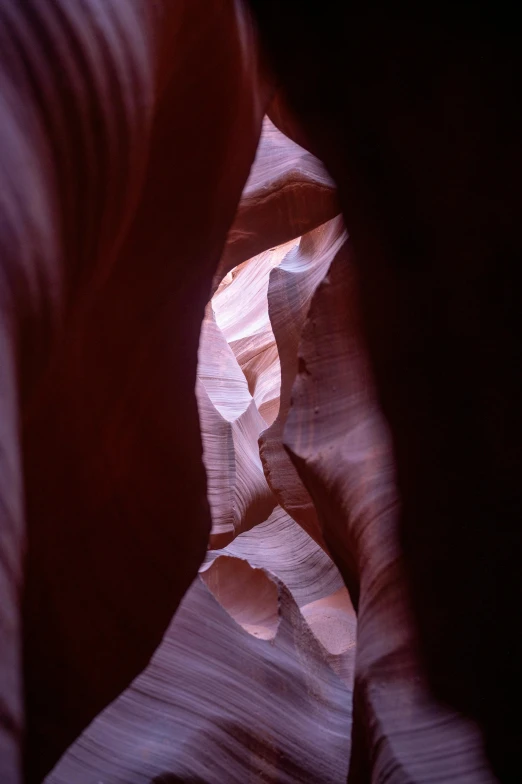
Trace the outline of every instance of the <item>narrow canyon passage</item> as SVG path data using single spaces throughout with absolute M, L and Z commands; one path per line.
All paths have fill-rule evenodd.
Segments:
M 334 187 L 318 160 L 282 134 L 266 117 L 256 158 L 213 285 L 202 327 L 196 388 L 212 521 L 207 557 L 149 666 L 126 691 L 90 725 L 49 776 L 46 784 L 149 784 L 173 781 L 237 784 L 260 781 L 328 784 L 425 781 L 490 782 L 477 732 L 461 718 L 436 706 L 428 695 L 416 661 L 395 535 L 396 495 L 389 437 L 376 401 L 358 324 L 357 289 L 348 237 L 338 211 Z
M 212 526 L 207 557 L 147 670 L 81 736 L 47 779 L 48 783 L 148 784 L 156 779 L 207 782 L 344 782 L 348 774 L 356 631 L 356 616 L 341 575 L 327 553 L 312 502 L 283 447 L 281 438 L 297 366 L 299 336 L 313 292 L 345 237 L 333 185 L 319 162 L 280 132 L 266 117 L 258 151 L 213 287 L 215 291 L 206 309 L 200 342 L 197 390 Z
M 521 633 L 522 311 L 516 275 L 522 260 L 521 54 L 518 27 L 502 5 L 469 11 L 437 5 L 310 4 L 287 0 L 0 0 L 0 768 L 0 784 L 469 784 L 521 784 Z

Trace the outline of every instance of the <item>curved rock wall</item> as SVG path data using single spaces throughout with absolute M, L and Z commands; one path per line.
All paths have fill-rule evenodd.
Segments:
M 465 719 L 437 705 L 428 692 L 416 654 L 416 644 L 405 592 L 405 583 L 397 537 L 397 495 L 390 437 L 378 405 L 360 326 L 356 276 L 349 241 L 337 253 L 324 279 L 317 288 L 301 335 L 299 350 L 299 370 L 293 390 L 293 401 L 284 432 L 285 444 L 303 482 L 311 493 L 326 541 L 348 585 L 358 611 L 351 766 L 349 781 L 354 784 L 369 779 L 374 782 L 492 782 L 496 779 L 487 771 L 479 732 Z
M 26 783 L 39 782 L 75 738 L 46 781 L 51 784 L 157 784 L 164 781 L 329 783 L 492 782 L 476 726 L 432 700 L 416 648 L 420 638 L 437 693 L 481 720 L 497 770 L 516 754 L 496 726 L 491 705 L 509 705 L 498 727 L 507 726 L 517 704 L 486 678 L 485 702 L 466 669 L 466 628 L 478 644 L 480 623 L 458 625 L 450 587 L 458 588 L 458 557 L 448 558 L 449 580 L 435 568 L 446 559 L 450 527 L 466 504 L 462 490 L 425 508 L 426 490 L 435 490 L 444 439 L 430 410 L 433 388 L 460 437 L 481 432 L 480 405 L 459 408 L 424 353 L 423 339 L 464 388 L 469 376 L 483 381 L 482 360 L 463 350 L 478 313 L 465 297 L 465 321 L 448 284 L 448 259 L 432 264 L 431 249 L 454 243 L 458 285 L 465 290 L 459 199 L 446 189 L 447 169 L 426 162 L 400 76 L 366 70 L 351 88 L 350 112 L 339 111 L 335 83 L 322 78 L 337 63 L 335 52 L 308 70 L 304 97 L 286 58 L 278 59 L 291 90 L 283 95 L 262 65 L 251 20 L 239 0 L 181 3 L 55 3 L 0 4 L 2 113 L 0 157 L 8 198 L 2 205 L 2 272 L 9 283 L 0 326 L 0 351 L 10 379 L 1 382 L 1 521 L 7 542 L 0 565 L 1 625 L 9 631 L 0 653 L 0 779 L 19 784 L 22 741 Z M 475 198 L 476 170 L 495 133 L 479 125 L 483 136 L 462 155 L 447 142 L 457 184 L 467 181 L 470 202 L 485 219 L 470 248 L 487 252 L 496 213 Z M 487 466 L 508 497 L 511 437 L 492 427 L 478 438 L 470 463 L 481 477 Z M 520 662 L 487 638 L 477 650 L 507 664 L 498 681 L 504 683 Z M 344 216 L 353 222 L 353 240 L 346 235 L 335 185 L 311 150 L 320 149 L 338 179 Z M 484 340 L 490 361 L 509 326 L 496 291 L 496 341 Z M 363 331 L 394 438 L 395 455 L 377 399 Z M 456 101 L 460 127 L 476 130 L 467 101 Z M 486 262 L 473 280 L 481 305 L 489 285 Z M 423 255 L 429 269 L 426 287 L 409 260 Z M 403 493 L 403 553 L 398 543 L 398 483 Z M 383 124 L 370 90 L 375 87 L 389 112 Z M 471 489 L 458 458 L 453 452 L 447 462 Z M 445 510 L 443 546 L 437 540 L 437 509 Z M 504 580 L 498 558 L 484 585 Z M 485 483 L 480 517 L 495 507 Z M 432 284 L 440 288 L 442 307 L 430 306 Z M 405 569 L 420 592 L 407 597 Z M 409 206 L 413 229 L 404 223 L 401 204 Z M 462 552 L 470 516 L 456 541 Z M 351 241 L 364 263 L 355 269 Z M 466 70 L 456 87 L 473 85 Z M 489 409 L 488 382 L 479 401 Z M 468 58 L 482 75 L 472 46 Z M 479 595 L 488 595 L 472 569 Z M 445 610 L 436 611 L 439 586 Z M 483 558 L 485 536 L 476 538 Z
M 313 503 L 305 487 L 301 481 L 283 446 L 282 435 L 290 404 L 292 387 L 298 366 L 297 352 L 300 335 L 314 290 L 325 274 L 333 257 L 346 238 L 342 218 L 337 217 L 300 238 L 299 244 L 286 254 L 280 264 L 271 271 L 267 296 L 269 314 L 279 353 L 281 368 L 281 387 L 279 409 L 276 420 L 260 437 L 260 453 L 268 483 L 281 505 L 321 546 L 325 546 Z
M 522 64 L 515 7 L 508 3 L 486 6 L 419 4 L 298 3 L 293 0 L 249 0 L 293 119 L 286 124 L 272 111 L 273 120 L 290 132 L 323 160 L 338 185 L 343 214 L 353 243 L 358 268 L 365 333 L 381 403 L 392 434 L 401 507 L 398 525 L 421 656 L 434 696 L 474 719 L 482 729 L 489 759 L 502 781 L 522 781 L 522 717 L 518 695 L 522 690 L 522 637 L 517 619 L 522 595 L 522 575 L 519 565 L 522 542 L 520 477 L 522 465 L 521 313 L 518 278 L 522 259 L 522 159 L 520 153 Z
M 396 531 L 397 495 L 390 439 L 377 401 L 360 323 L 356 270 L 343 220 L 324 213 L 325 222 L 277 247 L 266 248 L 214 280 L 214 293 L 206 308 L 201 335 L 196 386 L 212 520 L 209 548 L 200 572 L 146 671 L 83 734 L 48 779 L 49 784 L 93 784 L 101 775 L 108 784 L 197 781 L 219 784 L 248 781 L 359 783 L 444 781 L 491 783 L 477 730 L 461 717 L 437 706 L 429 695 L 418 660 Z
M 207 556 L 156 654 L 142 675 L 87 729 L 48 778 L 48 784 L 93 784 L 102 778 L 108 784 L 146 784 L 157 781 L 198 781 L 216 784 L 251 781 L 344 783 L 348 773 L 356 629 L 355 612 L 342 578 L 326 551 L 306 531 L 322 543 L 319 529 L 307 524 L 306 513 L 296 511 L 305 492 L 293 470 L 298 502 L 292 504 L 292 486 L 288 493 L 290 516 L 277 502 L 284 499 L 285 473 L 278 485 L 274 475 L 280 470 L 273 459 L 268 484 L 260 457 L 259 437 L 266 432 L 283 470 L 293 469 L 280 440 L 296 369 L 298 337 L 314 289 L 344 238 L 342 222 L 328 219 L 337 208 L 334 189 L 318 161 L 296 148 L 267 122 L 249 182 L 255 182 L 259 165 L 265 180 L 278 184 L 270 190 L 270 209 L 285 228 L 284 245 L 269 246 L 275 235 L 262 225 L 244 251 L 256 254 L 222 275 L 231 253 L 237 254 L 237 233 L 232 229 L 202 326 L 196 386 L 212 523 Z M 247 184 L 236 222 L 244 219 L 243 201 L 254 216 L 267 208 L 265 199 L 252 200 L 252 186 Z M 266 154 L 266 128 L 273 147 L 291 151 L 292 156 Z M 313 511 L 307 496 L 308 516 Z
M 210 547 L 223 546 L 239 533 L 265 520 L 277 503 L 265 480 L 257 448 L 257 440 L 266 423 L 260 414 L 255 400 L 249 392 L 247 380 L 231 348 L 216 322 L 212 304 L 207 307 L 200 340 L 199 365 L 196 389 L 203 442 L 203 459 L 207 470 L 208 494 L 212 519 Z
M 145 672 L 86 731 L 48 778 L 46 784 L 152 784 L 156 781 L 176 781 L 203 784 L 242 784 L 259 781 L 312 784 L 340 784 L 345 781 L 348 766 L 350 721 L 350 691 L 326 662 L 325 651 L 310 631 L 289 591 L 275 577 L 270 579 L 279 613 L 276 635 L 264 639 L 241 626 L 199 578 L 190 589 L 164 639 Z
M 17 300 L 7 309 L 17 317 L 8 334 L 16 360 L 16 410 L 2 413 L 20 424 L 23 483 L 15 481 L 0 505 L 1 530 L 16 532 L 15 540 L 25 551 L 24 576 L 8 575 L 15 608 L 1 621 L 13 630 L 12 618 L 23 612 L 23 692 L 11 688 L 22 681 L 14 637 L 0 654 L 2 720 L 0 779 L 18 783 L 23 743 L 26 782 L 39 782 L 78 733 L 143 670 L 162 638 L 205 553 L 210 525 L 195 388 L 199 332 L 212 279 L 252 163 L 271 86 L 262 73 L 254 30 L 245 9 L 235 0 L 181 3 L 59 1 L 51 3 L 0 4 L 0 77 L 16 100 L 2 110 L 0 157 L 18 213 L 2 202 L 2 280 L 5 266 Z M 16 144 L 27 154 L 18 159 L 3 142 L 12 118 L 17 121 Z M 42 226 L 21 221 L 26 209 Z M 17 454 L 10 445 L 7 465 L 12 466 Z
M 227 245 L 221 259 L 216 278 L 218 282 L 233 268 L 267 248 L 283 244 L 313 229 L 338 214 L 340 210 L 335 185 L 319 160 L 283 133 L 265 116 L 255 162 L 244 190 L 234 223 L 230 230 Z

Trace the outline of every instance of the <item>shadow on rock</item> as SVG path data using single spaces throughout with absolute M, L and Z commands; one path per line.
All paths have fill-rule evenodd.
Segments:
M 162 773 L 149 782 L 152 784 L 208 784 L 203 779 L 197 778 L 189 778 L 181 776 L 171 773 Z

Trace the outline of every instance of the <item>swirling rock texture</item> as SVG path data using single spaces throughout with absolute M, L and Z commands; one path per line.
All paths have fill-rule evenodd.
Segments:
M 262 781 L 344 783 L 348 772 L 356 626 L 354 609 L 340 575 L 328 554 L 280 506 L 266 481 L 259 453 L 259 436 L 278 417 L 281 377 L 278 346 L 284 347 L 286 398 L 296 369 L 297 337 L 312 292 L 343 237 L 342 221 L 329 221 L 336 194 L 320 163 L 306 153 L 297 181 L 295 159 L 274 158 L 275 173 L 270 171 L 269 158 L 258 153 L 250 181 L 261 159 L 265 179 L 278 183 L 278 191 L 271 193 L 271 209 L 282 208 L 286 225 L 284 245 L 269 248 L 271 233 L 259 233 L 250 247 L 261 252 L 229 271 L 219 283 L 205 311 L 200 342 L 196 387 L 212 521 L 208 553 L 199 577 L 188 592 L 161 645 L 144 673 L 86 730 L 47 779 L 48 784 L 82 783 L 145 784 L 154 781 L 197 781 L 220 784 Z M 302 281 L 288 322 L 291 346 L 285 346 L 280 319 L 278 345 L 273 332 L 268 291 L 278 267 L 284 267 Z M 280 311 L 291 287 L 283 285 L 272 299 Z M 309 201 L 313 203 L 312 183 L 316 181 L 319 209 L 310 217 Z M 247 185 L 237 214 L 241 217 L 244 198 L 252 211 L 251 190 Z M 269 131 L 284 149 L 289 141 L 273 128 Z M 325 182 L 331 198 L 324 207 Z M 306 180 L 306 200 L 302 200 L 302 180 Z M 259 199 L 258 210 L 266 209 L 265 200 Z M 232 230 L 228 243 L 237 242 Z M 296 144 L 288 147 L 295 156 Z
M 276 502 L 265 482 L 265 490 L 271 499 L 268 510 L 253 493 L 262 475 L 257 444 L 259 427 L 266 427 L 249 392 L 247 380 L 215 319 L 213 307 L 220 311 L 232 345 L 237 344 L 234 316 L 241 320 L 242 341 L 254 340 L 266 330 L 255 296 L 245 298 L 250 307 L 235 309 L 236 295 L 230 292 L 228 311 L 221 300 L 223 287 L 208 305 L 201 335 L 197 388 L 213 522 L 210 549 L 198 579 L 190 589 L 155 656 L 143 674 L 82 735 L 47 779 L 48 784 L 90 784 L 102 780 L 108 784 L 145 784 L 153 781 L 248 782 L 345 782 L 349 764 L 352 691 L 355 651 L 355 614 L 341 576 L 327 554 L 278 506 L 270 513 Z M 268 276 L 275 263 L 293 250 L 287 246 L 248 261 L 232 278 L 256 289 L 261 285 L 266 312 Z M 239 443 L 233 429 L 245 415 L 253 418 L 256 427 L 240 429 L 241 446 L 226 453 L 226 442 Z M 252 473 L 242 482 L 235 477 L 257 467 L 256 480 Z M 226 514 L 231 522 L 229 531 L 221 528 Z M 233 539 L 227 546 L 214 549 L 224 539 Z
M 246 534 L 239 537 L 222 550 L 210 552 L 202 569 L 204 574 L 223 555 L 242 560 L 254 567 L 276 575 L 290 591 L 307 623 L 322 646 L 323 652 L 333 669 L 351 690 L 355 657 L 356 622 L 353 607 L 341 577 L 330 558 L 280 507 L 276 508 L 268 520 Z M 343 753 L 347 752 L 347 745 Z
M 522 312 L 516 280 L 521 263 L 522 167 L 519 142 L 522 126 L 518 97 L 522 86 L 522 65 L 516 17 L 508 3 L 471 9 L 467 4 L 445 9 L 438 3 L 407 4 L 297 3 L 293 0 L 249 0 L 293 116 L 302 130 L 301 138 L 324 162 L 337 183 L 345 221 L 352 240 L 358 269 L 364 330 L 380 402 L 391 433 L 400 499 L 399 536 L 423 665 L 434 696 L 477 721 L 483 732 L 488 757 L 501 781 L 521 781 L 522 717 L 518 695 L 522 690 L 522 637 L 518 621 L 522 590 L 522 574 L 518 564 L 522 547 L 520 476 L 522 464 L 521 369 Z
M 263 122 L 262 132 L 255 162 L 244 190 L 235 220 L 229 234 L 226 248 L 221 258 L 216 278 L 218 282 L 234 267 L 269 247 L 280 245 L 305 233 L 337 215 L 340 211 L 335 186 L 320 161 L 286 135 L 278 130 L 267 115 Z
M 101 780 L 106 784 L 143 784 L 180 781 L 218 784 L 228 782 L 323 782 L 340 784 L 346 780 L 350 749 L 351 706 L 355 635 L 355 616 L 339 574 L 328 557 L 284 511 L 277 507 L 267 521 L 239 536 L 224 549 L 209 552 L 200 576 L 187 594 L 162 643 L 145 672 L 82 735 L 47 779 L 47 784 L 92 784 Z
M 47 779 L 48 784 L 92 784 L 101 780 L 109 784 L 147 784 L 152 781 L 225 782 L 345 782 L 348 766 L 355 636 L 355 616 L 342 581 L 330 559 L 283 510 L 277 507 L 267 521 L 243 534 L 222 550 L 210 551 L 199 578 L 188 593 L 162 643 L 143 675 L 91 725 Z
M 213 276 L 253 161 L 271 88 L 262 71 L 253 27 L 242 5 L 234 0 L 134 2 L 16 2 L 0 2 L 0 86 L 1 254 L 0 522 L 2 537 L 0 624 L 0 779 L 3 783 L 40 782 L 70 742 L 149 662 L 205 555 L 210 526 L 195 387 L 200 327 Z
M 279 405 L 280 383 L 281 373 L 278 353 L 268 313 L 267 292 L 270 270 L 278 264 L 295 241 L 286 245 L 266 251 L 241 265 L 234 270 L 229 281 L 225 279 L 212 300 L 212 305 L 218 324 L 235 355 L 238 363 L 247 380 L 249 389 L 266 424 L 270 424 L 277 415 Z
M 285 441 L 300 475 L 314 499 L 326 542 L 336 559 L 358 609 L 358 625 L 350 781 L 401 782 L 492 782 L 495 778 L 487 772 L 478 730 L 458 716 L 437 706 L 429 695 L 415 652 L 415 643 L 405 595 L 404 578 L 396 534 L 397 500 L 391 443 L 377 400 L 361 334 L 354 266 L 347 241 L 335 256 L 327 274 L 316 290 L 302 334 L 299 350 L 299 371 L 293 391 L 293 400 L 285 430 Z
M 276 503 L 264 477 L 257 446 L 258 437 L 266 425 L 248 388 L 247 380 L 222 332 L 216 323 L 212 306 L 208 304 L 200 341 L 198 377 L 196 388 L 203 442 L 203 458 L 207 471 L 208 493 L 212 519 L 210 547 L 223 546 L 240 532 L 266 520 Z
M 398 502 L 391 440 L 377 400 L 359 313 L 358 290 L 354 261 L 342 220 L 337 218 L 306 235 L 286 251 L 281 261 L 270 269 L 266 296 L 272 329 L 277 342 L 281 371 L 281 390 L 278 415 L 270 427 L 261 434 L 260 447 L 267 480 L 279 502 L 335 558 L 358 611 L 357 652 L 349 781 L 401 782 L 418 781 L 492 782 L 478 729 L 461 715 L 437 705 L 430 693 L 418 658 L 397 535 Z M 244 599 L 249 593 L 240 577 L 238 589 L 233 588 L 235 570 L 242 572 L 248 563 L 266 566 L 271 557 L 270 549 L 256 551 L 259 536 L 268 537 L 277 517 L 291 525 L 290 518 L 278 507 L 272 519 L 219 552 L 210 554 L 207 581 L 239 623 L 247 614 L 244 608 L 257 603 Z M 308 598 L 301 610 L 319 638 L 321 628 L 333 629 L 331 610 L 337 606 L 335 590 L 326 597 Z M 263 309 L 254 296 L 246 294 L 241 339 L 248 344 L 250 315 Z M 252 632 L 267 639 L 271 633 L 270 616 L 262 600 Z M 230 327 L 237 305 L 226 312 L 232 341 L 235 333 Z M 225 555 L 245 558 L 241 570 Z M 239 301 L 240 276 L 229 302 Z M 349 614 L 340 617 L 340 627 L 347 630 Z M 283 548 L 281 557 L 294 567 Z M 327 553 L 315 548 L 328 563 Z M 259 588 L 256 595 L 260 600 L 265 593 Z M 293 578 L 286 573 L 287 586 Z
M 261 65 L 251 19 L 237 0 L 183 3 L 9 2 L 0 3 L 1 168 L 2 272 L 0 425 L 1 605 L 0 779 L 8 784 L 40 781 L 71 741 L 91 722 L 46 780 L 51 784 L 272 781 L 277 782 L 492 782 L 476 725 L 435 703 L 430 690 L 479 721 L 495 771 L 506 781 L 521 732 L 515 699 L 520 638 L 480 634 L 502 628 L 520 597 L 513 567 L 520 535 L 501 527 L 509 547 L 497 547 L 493 570 L 481 569 L 497 497 L 513 498 L 519 427 L 499 436 L 495 384 L 471 405 L 465 386 L 488 375 L 506 338 L 499 369 L 513 412 L 520 400 L 518 376 L 505 370 L 515 353 L 507 291 L 493 288 L 493 332 L 483 336 L 481 314 L 490 292 L 490 256 L 503 235 L 507 274 L 521 254 L 512 219 L 521 181 L 511 155 L 490 155 L 506 142 L 520 70 L 508 54 L 492 75 L 499 42 L 475 25 L 466 45 L 465 69 L 455 28 L 430 36 L 420 24 L 423 52 L 416 50 L 410 28 L 390 16 L 357 15 L 353 40 L 344 39 L 351 11 L 342 10 L 338 28 L 312 28 L 323 13 L 284 14 L 286 3 L 253 2 L 285 91 L 273 98 L 274 82 Z M 469 498 L 478 524 L 464 590 L 459 566 L 471 533 Z M 320 153 L 339 183 L 343 214 L 353 236 L 348 241 L 332 179 L 308 150 Z M 503 183 L 510 196 L 493 208 L 487 196 Z M 458 449 L 442 460 L 445 447 L 467 441 L 465 470 Z M 481 113 L 481 89 L 495 109 L 493 122 Z M 496 619 L 488 593 L 508 596 Z M 417 100 L 423 77 L 434 87 L 429 101 Z M 457 401 L 448 393 L 445 369 L 456 383 Z M 486 358 L 476 348 L 470 324 L 478 329 Z M 318 34 L 324 58 L 309 57 Z M 435 287 L 441 296 L 438 307 L 428 301 Z M 450 48 L 450 69 L 437 54 Z M 475 179 L 484 160 L 485 188 Z M 456 125 L 445 128 L 448 104 Z M 402 541 L 397 540 L 400 491 Z M 389 40 L 401 52 L 390 59 Z
M 331 784 L 345 781 L 349 755 L 350 693 L 325 660 L 325 652 L 310 630 L 290 593 L 281 582 L 247 566 L 245 574 L 235 565 L 226 576 L 228 586 L 246 592 L 228 597 L 239 606 L 229 606 L 229 612 L 221 605 L 227 601 L 219 590 L 214 594 L 199 578 L 187 594 L 162 643 L 145 672 L 88 729 L 47 779 L 48 784 L 140 784 L 184 782 L 244 784 L 248 782 L 324 782 Z
M 342 219 L 338 217 L 302 237 L 299 242 L 271 272 L 267 297 L 271 323 L 277 343 L 281 366 L 281 385 L 278 416 L 275 421 L 262 435 L 260 441 L 260 453 L 268 483 L 283 508 L 320 544 L 325 547 L 315 508 L 307 491 L 283 447 L 282 438 L 283 430 L 290 404 L 292 386 L 297 370 L 297 352 L 300 335 L 310 301 L 316 287 L 326 272 L 332 259 L 345 240 L 345 232 Z
M 276 502 L 275 490 L 284 484 L 292 468 L 279 440 L 279 465 L 273 464 L 269 490 L 261 467 L 257 441 L 262 431 L 278 417 L 279 435 L 283 418 L 279 416 L 281 379 L 279 350 L 287 351 L 283 388 L 283 414 L 286 415 L 299 329 L 299 318 L 304 316 L 314 282 L 320 279 L 320 270 L 328 261 L 342 228 L 338 221 L 326 230 L 322 228 L 312 231 L 339 211 L 335 188 L 319 161 L 285 136 L 265 117 L 255 161 L 248 180 L 214 280 L 214 294 L 206 313 L 200 344 L 197 388 L 212 515 L 211 547 L 222 546 L 239 532 L 265 520 Z M 293 300 L 296 324 L 289 312 L 286 324 L 292 342 L 287 348 L 282 320 L 269 316 L 268 285 L 283 259 L 300 280 L 306 278 Z M 319 540 L 318 530 L 309 520 L 313 514 L 307 498 L 303 501 L 304 488 L 299 484 L 297 492 L 288 494 L 297 500 L 287 508 L 305 506 L 299 522 Z M 272 327 L 273 322 L 280 333 L 278 347 Z M 276 247 L 270 246 L 281 239 L 287 241 Z M 300 240 L 302 230 L 311 234 Z M 274 475 L 281 471 L 279 486 Z M 297 247 L 297 258 L 289 252 Z M 278 435 L 270 440 L 274 445 Z

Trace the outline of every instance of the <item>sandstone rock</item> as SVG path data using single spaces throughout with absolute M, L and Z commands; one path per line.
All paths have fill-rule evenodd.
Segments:
M 202 573 L 221 556 L 227 556 L 232 560 L 241 559 L 257 569 L 265 569 L 282 581 L 291 593 L 309 626 L 322 647 L 326 658 L 336 673 L 352 689 L 355 655 L 356 619 L 352 604 L 339 572 L 323 549 L 280 507 L 276 507 L 270 517 L 260 525 L 237 538 L 222 550 L 208 553 Z M 234 585 L 233 576 L 228 583 Z
M 285 443 L 301 477 L 314 500 L 326 542 L 349 587 L 358 614 L 352 752 L 349 781 L 402 782 L 411 781 L 494 782 L 487 770 L 478 731 L 461 717 L 436 705 L 427 689 L 416 654 L 416 643 L 405 593 L 405 583 L 397 538 L 397 496 L 390 438 L 376 398 L 358 315 L 357 284 L 349 243 L 345 242 L 316 290 L 302 334 L 299 350 L 299 370 L 292 393 L 293 398 L 284 433 Z
M 208 304 L 201 332 L 196 390 L 203 443 L 203 458 L 207 472 L 208 496 L 211 510 L 212 526 L 209 547 L 222 547 L 238 534 L 266 520 L 277 502 L 265 480 L 257 444 L 259 434 L 266 426 L 248 389 L 247 381 L 230 347 L 215 320 L 212 303 Z
M 12 203 L 42 223 L 44 233 L 2 203 L 2 220 L 12 217 L 14 230 L 2 230 L 2 274 L 7 263 L 17 301 L 8 307 L 18 321 L 9 328 L 19 383 L 15 410 L 1 412 L 21 426 L 23 465 L 12 480 L 12 492 L 25 494 L 2 508 L 1 530 L 15 528 L 22 547 L 25 540 L 23 517 L 10 518 L 25 506 L 28 548 L 25 563 L 25 586 L 12 574 L 15 600 L 24 586 L 23 627 L 27 782 L 38 782 L 74 738 L 148 663 L 206 552 L 210 523 L 195 391 L 199 331 L 213 276 L 253 160 L 271 87 L 263 80 L 253 28 L 241 3 L 225 0 L 183 3 L 132 2 L 2 4 L 0 72 L 17 104 L 2 115 L 1 161 L 15 192 Z M 4 664 L 0 662 L 2 706 L 5 682 L 8 686 L 2 741 L 11 733 L 12 760 L 3 779 L 11 784 L 20 751 L 20 711 L 13 702 L 10 683 L 19 683 L 16 653 L 11 643 Z M 19 125 L 15 139 L 24 156 L 13 156 L 3 141 L 13 117 Z M 9 448 L 8 465 L 16 466 L 16 453 Z
M 203 784 L 241 784 L 261 781 L 343 784 L 348 769 L 351 692 L 330 667 L 325 650 L 310 630 L 289 590 L 277 578 L 232 556 L 219 556 L 210 569 L 226 561 L 230 567 L 225 584 L 213 582 L 214 595 L 199 577 L 187 594 L 160 647 L 144 673 L 112 705 L 100 715 L 69 750 L 45 784 L 150 784 L 161 781 L 199 782 Z M 238 537 L 230 547 L 259 531 L 262 526 Z M 256 592 L 241 594 L 237 587 L 248 588 L 251 581 Z M 228 588 L 228 613 L 215 596 L 223 600 Z M 256 591 L 264 586 L 264 602 Z
M 413 6 L 297 3 L 292 0 L 250 0 L 282 92 L 308 146 L 322 160 L 335 181 L 359 270 L 364 327 L 380 401 L 392 434 L 401 507 L 398 523 L 409 589 L 425 670 L 435 697 L 472 717 L 483 729 L 489 758 L 502 781 L 521 780 L 522 715 L 520 709 L 522 638 L 516 619 L 521 602 L 522 498 L 519 487 L 522 462 L 521 371 L 522 320 L 517 281 L 521 261 L 522 163 L 519 146 L 522 124 L 518 100 L 522 82 L 522 67 L 514 7 L 506 3 L 486 8 L 425 3 Z
M 246 261 L 232 271 L 222 282 L 212 299 L 212 305 L 217 323 L 233 351 L 241 368 L 247 379 L 250 392 L 255 400 L 259 411 L 268 425 L 274 420 L 278 413 L 281 376 L 279 357 L 268 313 L 267 292 L 270 270 L 279 264 L 288 249 L 294 246 L 297 240 L 293 240 L 289 243 L 266 251 Z
M 281 505 L 316 541 L 325 546 L 312 500 L 300 479 L 282 444 L 282 435 L 290 404 L 292 386 L 298 367 L 297 355 L 299 339 L 313 293 L 345 239 L 344 225 L 341 218 L 336 218 L 301 238 L 298 244 L 287 252 L 280 264 L 271 271 L 268 292 L 268 309 L 281 363 L 281 387 L 279 411 L 276 421 L 260 436 L 260 453 L 268 483 Z
M 265 116 L 261 138 L 255 161 L 241 199 L 236 217 L 228 236 L 227 244 L 216 275 L 214 286 L 232 269 L 246 260 L 272 247 L 283 244 L 308 232 L 340 213 L 335 186 L 320 161 L 277 129 L 269 118 Z

